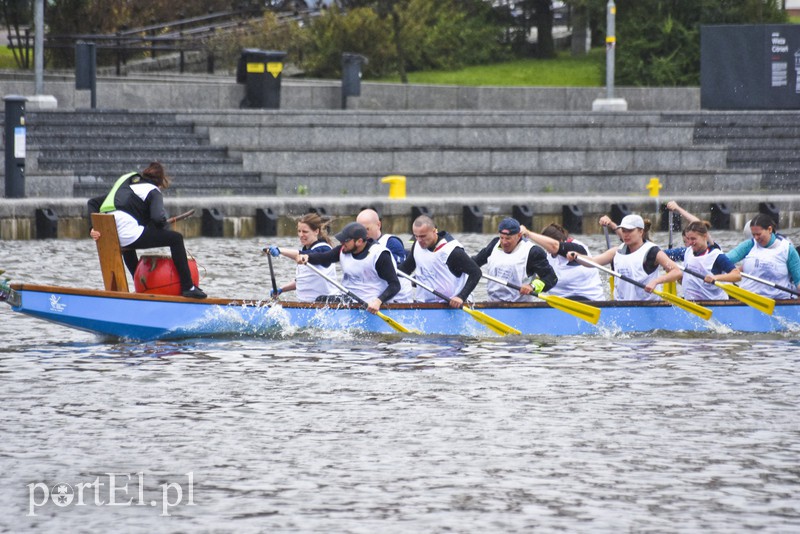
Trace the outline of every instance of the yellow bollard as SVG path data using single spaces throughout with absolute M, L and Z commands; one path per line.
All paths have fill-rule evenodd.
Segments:
M 662 186 L 658 177 L 651 177 L 649 183 L 645 186 L 649 191 L 649 197 L 659 197 L 659 192 Z
M 382 178 L 382 183 L 389 183 L 389 199 L 402 199 L 406 198 L 406 176 L 400 175 L 390 175 Z

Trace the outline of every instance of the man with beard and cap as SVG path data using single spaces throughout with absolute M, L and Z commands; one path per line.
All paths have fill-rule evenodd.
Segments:
M 463 247 L 453 236 L 444 231 L 439 231 L 430 216 L 422 215 L 413 221 L 412 230 L 415 241 L 407 258 L 397 269 L 409 275 L 416 271 L 416 277 L 421 283 L 433 288 L 443 295 L 450 297 L 449 305 L 454 308 L 461 308 L 480 280 L 482 274 L 479 266 L 468 256 Z M 426 302 L 437 302 L 440 298 L 428 291 L 417 291 L 416 300 Z
M 339 262 L 343 275 L 342 285 L 368 304 L 367 309 L 373 313 L 379 311 L 382 304 L 392 299 L 401 289 L 393 258 L 387 248 L 367 237 L 367 229 L 361 224 L 353 222 L 346 225 L 343 230 L 334 236 L 341 243 L 330 251 L 313 254 L 299 254 L 296 260 L 299 265 L 309 264 L 316 265 Z
M 499 236 L 494 238 L 487 246 L 472 258 L 479 265 L 488 264 L 488 274 L 519 286 L 519 291 L 493 281 L 488 281 L 487 292 L 490 298 L 497 301 L 530 302 L 534 300 L 532 295 L 548 290 L 557 284 L 558 279 L 548 260 L 546 251 L 529 240 L 523 240 L 520 223 L 514 218 L 504 218 L 498 226 Z

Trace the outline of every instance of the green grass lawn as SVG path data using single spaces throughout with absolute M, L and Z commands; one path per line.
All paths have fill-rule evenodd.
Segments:
M 473 66 L 454 71 L 433 71 L 413 72 L 408 74 L 409 83 L 462 85 L 467 86 L 543 86 L 570 87 L 591 87 L 604 85 L 603 68 L 605 61 L 605 48 L 595 48 L 585 57 L 572 57 L 568 51 L 560 52 L 556 59 L 548 60 L 524 59 L 489 65 Z M 399 75 L 370 81 L 399 82 Z
M 15 60 L 13 54 L 12 50 L 5 46 L 0 46 L 0 69 L 14 69 L 18 68 Z

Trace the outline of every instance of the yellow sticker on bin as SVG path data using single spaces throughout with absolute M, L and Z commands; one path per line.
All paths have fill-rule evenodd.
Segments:
M 264 63 L 247 63 L 246 67 L 246 71 L 249 73 L 264 73 L 265 71 L 265 67 Z
M 276 78 L 282 71 L 283 67 L 283 63 L 279 62 L 267 62 L 267 71 L 271 74 Z

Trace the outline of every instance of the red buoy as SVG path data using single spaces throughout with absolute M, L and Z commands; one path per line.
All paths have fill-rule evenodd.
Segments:
M 136 293 L 144 293 L 164 295 L 181 295 L 180 281 L 177 270 L 170 256 L 154 255 L 146 255 L 141 257 L 134 275 L 134 284 Z M 195 259 L 190 257 L 188 261 L 192 279 L 194 286 L 199 286 L 199 275 Z

